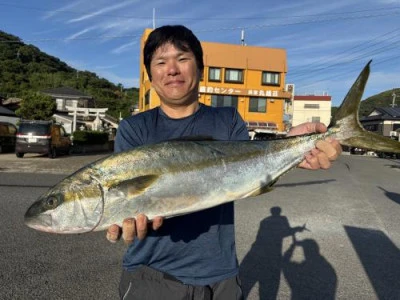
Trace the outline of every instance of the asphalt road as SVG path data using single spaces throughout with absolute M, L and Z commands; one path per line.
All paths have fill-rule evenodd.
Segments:
M 394 160 L 342 155 L 329 171 L 308 171 L 297 169 L 284 176 L 270 193 L 249 199 L 236 202 L 236 228 L 238 257 L 241 264 L 241 274 L 244 291 L 248 299 L 339 299 L 400 299 L 400 160 Z M 59 157 L 53 160 L 36 156 L 17 159 L 11 154 L 0 154 L 0 220 L 3 230 L 0 248 L 0 299 L 118 299 L 117 287 L 121 269 L 121 260 L 125 247 L 122 243 L 112 244 L 106 241 L 103 232 L 78 235 L 55 235 L 38 232 L 28 228 L 23 223 L 23 216 L 28 206 L 41 194 L 64 177 L 85 164 L 100 158 L 105 154 L 83 156 Z M 296 228 L 300 229 L 305 224 L 306 230 L 293 234 Z

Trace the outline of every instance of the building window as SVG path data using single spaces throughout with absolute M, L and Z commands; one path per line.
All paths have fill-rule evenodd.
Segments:
M 378 125 L 376 124 L 373 124 L 369 125 L 365 125 L 363 126 L 366 130 L 374 132 L 378 131 Z
M 225 72 L 225 82 L 242 83 L 243 83 L 243 70 L 235 69 L 226 69 Z
M 209 67 L 209 71 L 208 80 L 211 81 L 215 81 L 220 82 L 221 80 L 221 68 L 211 67 Z
M 268 85 L 279 86 L 280 84 L 280 73 L 271 72 L 263 71 L 262 74 L 262 85 Z
M 314 123 L 320 122 L 320 117 L 318 116 L 313 116 L 311 122 Z
M 319 109 L 320 107 L 320 105 L 318 104 L 304 104 L 304 108 L 307 109 Z
M 250 97 L 249 108 L 249 112 L 254 112 L 265 113 L 267 110 L 267 98 L 257 97 Z
M 237 110 L 238 102 L 238 96 L 224 95 L 212 95 L 211 98 L 211 105 L 214 107 L 235 107 Z

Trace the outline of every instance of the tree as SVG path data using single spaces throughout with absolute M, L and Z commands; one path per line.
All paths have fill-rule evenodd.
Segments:
M 54 100 L 50 96 L 39 93 L 27 93 L 23 98 L 21 102 L 20 107 L 15 113 L 23 119 L 36 120 L 50 120 L 56 109 L 56 104 Z

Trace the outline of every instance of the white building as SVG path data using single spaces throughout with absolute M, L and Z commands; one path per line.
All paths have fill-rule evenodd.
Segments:
M 296 95 L 293 97 L 292 116 L 292 126 L 295 126 L 305 122 L 321 122 L 328 126 L 330 122 L 331 118 L 331 96 L 325 95 Z

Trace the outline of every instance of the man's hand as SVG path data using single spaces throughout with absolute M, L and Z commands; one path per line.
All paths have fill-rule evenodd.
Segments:
M 305 159 L 298 166 L 305 169 L 315 170 L 320 169 L 327 169 L 331 166 L 331 162 L 337 159 L 337 157 L 341 154 L 342 150 L 341 146 L 337 140 L 330 138 L 320 141 L 316 142 L 316 148 L 312 149 L 309 153 L 305 155 Z M 323 133 L 327 131 L 326 126 L 322 123 L 304 123 L 299 125 L 292 128 L 289 132 L 287 136 L 294 136 L 312 133 Z
M 161 226 L 163 222 L 163 217 L 155 217 L 150 223 L 146 215 L 141 214 L 134 218 L 128 218 L 123 221 L 122 228 L 115 224 L 110 226 L 107 232 L 106 237 L 110 242 L 114 243 L 118 241 L 121 237 L 127 245 L 131 244 L 136 236 L 140 241 L 146 237 L 149 225 L 154 230 L 158 230 Z

